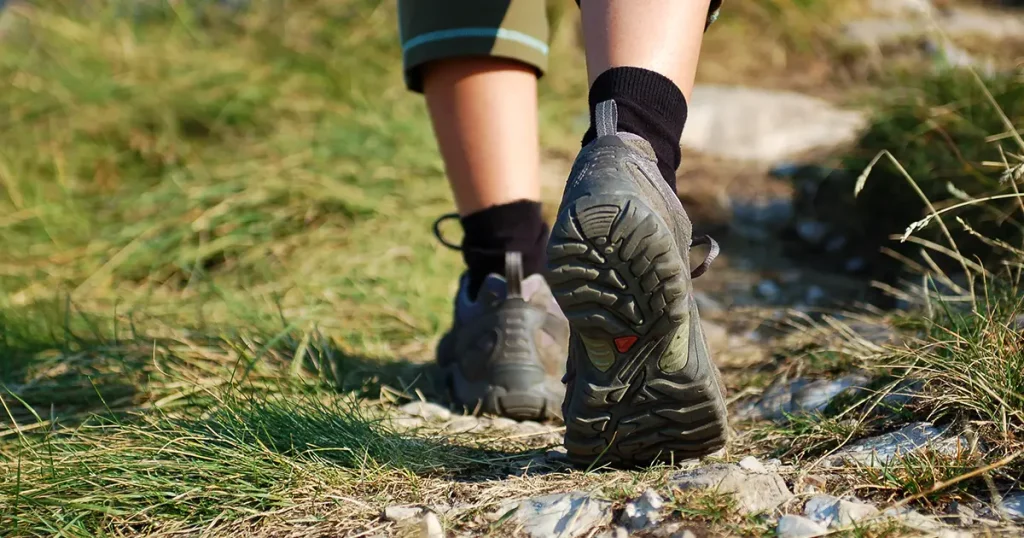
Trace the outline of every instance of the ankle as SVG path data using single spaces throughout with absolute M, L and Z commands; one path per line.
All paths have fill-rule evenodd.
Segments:
M 617 130 L 639 135 L 650 143 L 657 157 L 659 171 L 672 189 L 676 191 L 676 172 L 681 162 L 680 138 L 687 118 L 687 103 L 681 91 L 671 80 L 656 72 L 636 67 L 616 67 L 608 70 L 598 76 L 591 87 L 589 94 L 591 125 L 583 139 L 583 145 L 587 145 L 596 138 L 595 109 L 599 103 L 614 99 L 618 110 Z
M 489 274 L 504 274 L 506 252 L 516 251 L 522 254 L 524 277 L 542 272 L 546 262 L 546 248 L 548 229 L 541 215 L 541 202 L 529 200 L 520 201 L 494 206 L 475 212 L 460 219 L 464 232 L 462 244 L 463 257 L 467 267 L 470 299 L 475 299 L 477 292 Z

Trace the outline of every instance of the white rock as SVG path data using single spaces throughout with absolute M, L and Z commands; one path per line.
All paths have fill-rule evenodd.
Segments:
M 391 419 L 391 424 L 396 428 L 402 430 L 411 430 L 423 427 L 425 422 L 424 419 L 417 417 L 395 417 Z
M 963 530 L 953 529 L 940 529 L 934 532 L 934 536 L 937 538 L 974 538 L 975 534 L 971 532 Z
M 514 429 L 518 430 L 519 433 L 524 434 L 538 434 L 550 430 L 551 428 L 534 421 L 523 421 L 518 423 Z
M 490 424 L 492 428 L 499 429 L 513 429 L 517 427 L 518 423 L 514 420 L 503 417 L 496 417 L 491 419 Z
M 395 522 L 399 522 L 420 516 L 424 511 L 422 507 L 410 505 L 397 505 L 386 507 L 383 515 L 385 520 Z
M 921 514 L 914 510 L 907 508 L 899 509 L 887 509 L 881 514 L 895 520 L 904 526 L 925 533 L 935 533 L 943 530 L 945 526 L 940 522 L 934 518 Z
M 833 526 L 842 527 L 849 526 L 861 521 L 879 516 L 880 511 L 875 506 L 864 503 L 841 500 L 837 504 L 837 519 L 833 522 Z
M 730 494 L 736 498 L 740 511 L 750 514 L 769 512 L 790 500 L 793 496 L 782 478 L 777 474 L 771 473 L 765 474 L 751 473 L 734 464 L 716 464 L 674 474 L 670 482 L 681 489 L 708 489 Z
M 1019 15 L 972 9 L 953 9 L 933 19 L 940 34 L 955 37 L 978 36 L 992 40 L 1014 39 L 1024 34 L 1024 18 Z M 934 33 L 936 29 L 931 20 L 920 18 L 915 19 L 888 17 L 853 21 L 844 26 L 844 35 L 854 42 L 870 49 L 874 49 L 909 38 L 922 38 Z
M 869 49 L 877 49 L 886 44 L 898 41 L 909 36 L 919 36 L 927 32 L 927 28 L 923 23 L 904 19 L 884 18 L 874 18 L 849 22 L 844 26 L 843 33 L 846 38 L 854 43 Z
M 608 524 L 612 520 L 611 503 L 594 498 L 584 492 L 571 492 L 573 493 L 556 494 L 510 502 L 502 506 L 497 516 L 501 516 L 515 510 L 511 520 L 522 528 L 525 533 L 532 537 L 572 538 L 589 532 L 594 528 Z
M 825 301 L 828 296 L 827 292 L 821 287 L 816 285 L 812 285 L 806 290 L 805 299 L 809 305 L 817 305 Z
M 448 420 L 451 416 L 451 412 L 447 409 L 437 404 L 419 401 L 413 401 L 402 406 L 398 409 L 403 413 L 409 416 L 422 418 L 428 420 Z
M 438 517 L 435 513 L 428 511 L 424 511 L 418 516 L 398 520 L 395 535 L 404 538 L 444 538 L 444 530 Z
M 871 0 L 871 7 L 873 11 L 884 14 L 893 15 L 904 15 L 908 14 L 927 15 L 935 13 L 936 9 L 930 0 Z
M 767 468 L 755 457 L 751 456 L 747 456 L 740 460 L 738 464 L 741 468 L 747 471 L 759 474 L 768 474 L 769 472 Z
M 1021 15 L 987 10 L 967 9 L 953 9 L 941 21 L 941 28 L 949 34 L 961 36 L 979 36 L 994 40 L 1013 39 L 1024 36 L 1024 19 Z
M 420 524 L 420 536 L 423 538 L 444 538 L 444 533 L 443 528 L 436 514 L 428 511 L 423 517 Z
M 812 496 L 806 503 L 804 513 L 806 517 L 830 528 L 845 527 L 850 526 L 858 522 L 878 516 L 881 512 L 873 505 L 839 499 L 830 495 L 822 495 Z
M 778 382 L 769 387 L 759 400 L 739 410 L 737 415 L 741 419 L 762 419 L 777 420 L 784 419 L 787 414 L 821 411 L 837 396 L 847 391 L 859 391 L 870 382 L 868 377 L 857 374 L 852 374 L 833 380 L 810 380 L 802 378 L 786 382 Z
M 809 412 L 815 412 L 824 411 L 834 398 L 844 393 L 856 393 L 864 389 L 871 382 L 868 377 L 856 374 L 851 374 L 832 380 L 818 380 L 812 381 L 793 392 L 793 405 L 794 411 Z
M 779 299 L 782 293 L 780 286 L 775 282 L 771 280 L 762 280 L 757 286 L 757 294 L 769 302 Z
M 940 429 L 927 422 L 920 422 L 907 425 L 896 431 L 875 437 L 861 440 L 841 450 L 829 458 L 828 462 L 833 466 L 841 466 L 856 464 L 880 468 L 905 455 L 926 448 L 944 455 L 954 456 L 959 452 L 966 450 L 970 446 L 968 441 L 964 436 L 955 437 L 947 434 L 948 428 Z
M 471 416 L 457 416 L 445 425 L 445 431 L 447 432 L 456 434 L 461 433 L 467 433 L 481 428 L 481 424 L 477 417 Z
M 1024 491 L 1016 491 L 1005 495 L 999 505 L 1000 510 L 1010 518 L 1016 520 L 1024 520 Z
M 809 519 L 827 526 L 831 524 L 837 517 L 837 506 L 839 499 L 831 495 L 823 494 L 813 496 L 807 500 L 804 510 L 804 515 Z
M 624 509 L 620 522 L 629 530 L 635 532 L 655 525 L 662 520 L 661 508 L 665 505 L 662 497 L 652 489 L 647 489 L 637 500 L 627 503 Z
M 684 529 L 683 531 L 672 534 L 670 538 L 698 538 L 692 531 L 688 529 Z
M 689 105 L 687 125 L 681 140 L 683 146 L 692 150 L 733 160 L 758 162 L 768 165 L 788 161 L 810 150 L 838 146 L 853 141 L 866 124 L 866 116 L 860 112 L 839 109 L 823 100 L 797 93 L 729 86 L 699 85 L 694 89 Z
M 814 521 L 799 515 L 784 515 L 779 520 L 777 528 L 777 535 L 781 538 L 811 538 L 824 535 L 828 533 L 828 529 L 820 524 Z

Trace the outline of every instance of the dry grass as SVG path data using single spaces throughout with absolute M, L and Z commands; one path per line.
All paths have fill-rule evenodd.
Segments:
M 484 516 L 510 498 L 583 488 L 618 503 L 650 486 L 664 487 L 671 469 L 585 473 L 536 463 L 545 446 L 539 439 L 508 439 L 492 434 L 452 438 L 440 430 L 398 431 L 386 420 L 389 404 L 429 391 L 432 347 L 446 324 L 460 259 L 435 244 L 428 224 L 451 205 L 422 101 L 402 88 L 393 3 L 368 0 L 267 2 L 236 13 L 179 2 L 56 1 L 7 7 L 2 16 L 0 170 L 0 527 L 10 536 L 176 535 L 317 536 L 394 532 L 378 515 L 387 504 L 418 503 L 460 507 L 444 519 L 448 529 L 501 532 Z M 706 81 L 737 82 L 753 79 L 775 87 L 810 87 L 828 78 L 829 32 L 848 4 L 766 0 L 732 5 L 708 40 L 701 76 Z M 586 87 L 570 9 L 561 17 L 553 49 L 554 70 L 542 82 L 543 138 L 553 153 L 571 154 L 578 143 Z M 700 523 L 709 534 L 764 535 L 769 524 L 735 515 L 726 498 L 673 492 L 675 516 Z M 955 340 L 944 349 L 971 365 L 979 352 L 1010 342 L 1003 332 L 978 348 Z M 807 424 L 801 439 L 825 439 L 814 454 L 846 430 Z M 1018 434 L 1018 416 L 1010 413 L 1004 427 L 989 422 L 1007 436 Z M 967 393 L 935 413 L 956 413 Z M 951 368 L 934 382 L 957 383 Z M 992 369 L 989 386 L 1003 379 Z M 770 51 L 766 62 L 751 50 Z
M 985 98 L 1006 131 L 972 142 L 992 144 L 996 152 L 1005 156 L 1000 191 L 1013 193 L 994 197 L 1010 206 L 991 206 L 993 196 L 961 193 L 961 204 L 942 207 L 932 203 L 918 181 L 891 153 L 883 152 L 870 162 L 857 185 L 859 191 L 877 163 L 887 158 L 927 211 L 924 218 L 911 224 L 900 239 L 911 241 L 923 230 L 932 229 L 938 241 L 918 240 L 920 258 L 929 264 L 911 263 L 910 268 L 919 271 L 919 285 L 896 292 L 914 308 L 886 320 L 900 335 L 884 343 L 869 341 L 836 319 L 798 320 L 793 324 L 804 330 L 789 342 L 801 344 L 804 354 L 797 364 L 814 366 L 808 357 L 824 356 L 836 371 L 817 369 L 818 374 L 857 370 L 876 375 L 876 382 L 863 392 L 837 399 L 822 414 L 795 416 L 781 425 L 756 425 L 748 435 L 750 440 L 764 451 L 780 445 L 781 439 L 791 439 L 779 453 L 803 466 L 817 461 L 853 440 L 917 419 L 952 425 L 967 438 L 968 446 L 954 456 L 925 452 L 900 458 L 882 469 L 855 468 L 837 472 L 844 477 L 836 491 L 852 487 L 862 495 L 897 504 L 909 503 L 940 511 L 948 502 L 978 499 L 993 506 L 1003 491 L 1018 487 L 1024 475 L 1024 463 L 1018 458 L 1024 448 L 1024 356 L 1020 342 L 1022 298 L 1019 239 L 1005 240 L 984 235 L 955 212 L 964 208 L 1000 211 L 1002 225 L 1015 228 L 1017 209 L 1024 210 L 1017 193 L 1016 162 L 1009 157 L 1024 152 L 1024 142 L 981 79 L 975 79 L 976 91 Z M 986 260 L 963 253 L 957 239 L 965 235 L 993 249 Z M 958 267 L 966 278 L 952 278 L 942 267 Z M 891 399 L 897 392 L 907 398 Z M 944 264 L 932 260 L 947 257 Z

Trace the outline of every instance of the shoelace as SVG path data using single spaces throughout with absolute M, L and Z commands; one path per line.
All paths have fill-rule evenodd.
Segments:
M 691 271 L 691 278 L 697 278 L 706 273 L 709 268 L 720 252 L 720 246 L 714 239 L 707 235 L 702 235 L 694 238 L 691 243 L 691 247 L 701 245 L 709 245 L 710 250 L 707 256 L 703 262 Z
M 708 254 L 704 261 L 690 272 L 691 278 L 698 278 L 707 272 L 713 262 L 720 253 L 720 246 L 714 239 L 707 235 L 702 235 L 694 238 L 691 243 L 691 247 L 703 245 L 709 245 L 710 249 Z M 460 252 L 465 250 L 462 246 L 452 243 L 445 239 L 440 228 L 445 221 L 452 220 L 456 220 L 460 218 L 459 213 L 449 213 L 441 216 L 433 223 L 433 232 L 438 241 L 447 248 Z M 493 254 L 500 255 L 505 253 L 505 250 L 493 249 L 481 249 L 474 247 L 470 251 L 486 255 Z
M 459 245 L 457 245 L 446 240 L 441 232 L 440 227 L 445 221 L 452 220 L 458 220 L 461 216 L 457 213 L 449 213 L 440 216 L 433 224 L 433 232 L 437 240 L 444 246 L 452 250 L 461 252 L 464 249 Z

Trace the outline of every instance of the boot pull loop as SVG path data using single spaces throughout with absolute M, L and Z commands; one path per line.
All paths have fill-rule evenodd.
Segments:
M 612 135 L 616 134 L 617 130 L 617 103 L 610 99 L 599 103 L 595 108 L 595 126 L 597 137 Z
M 507 286 L 507 298 L 522 298 L 523 262 L 523 258 L 521 252 L 515 251 L 510 251 L 505 253 L 505 275 Z

